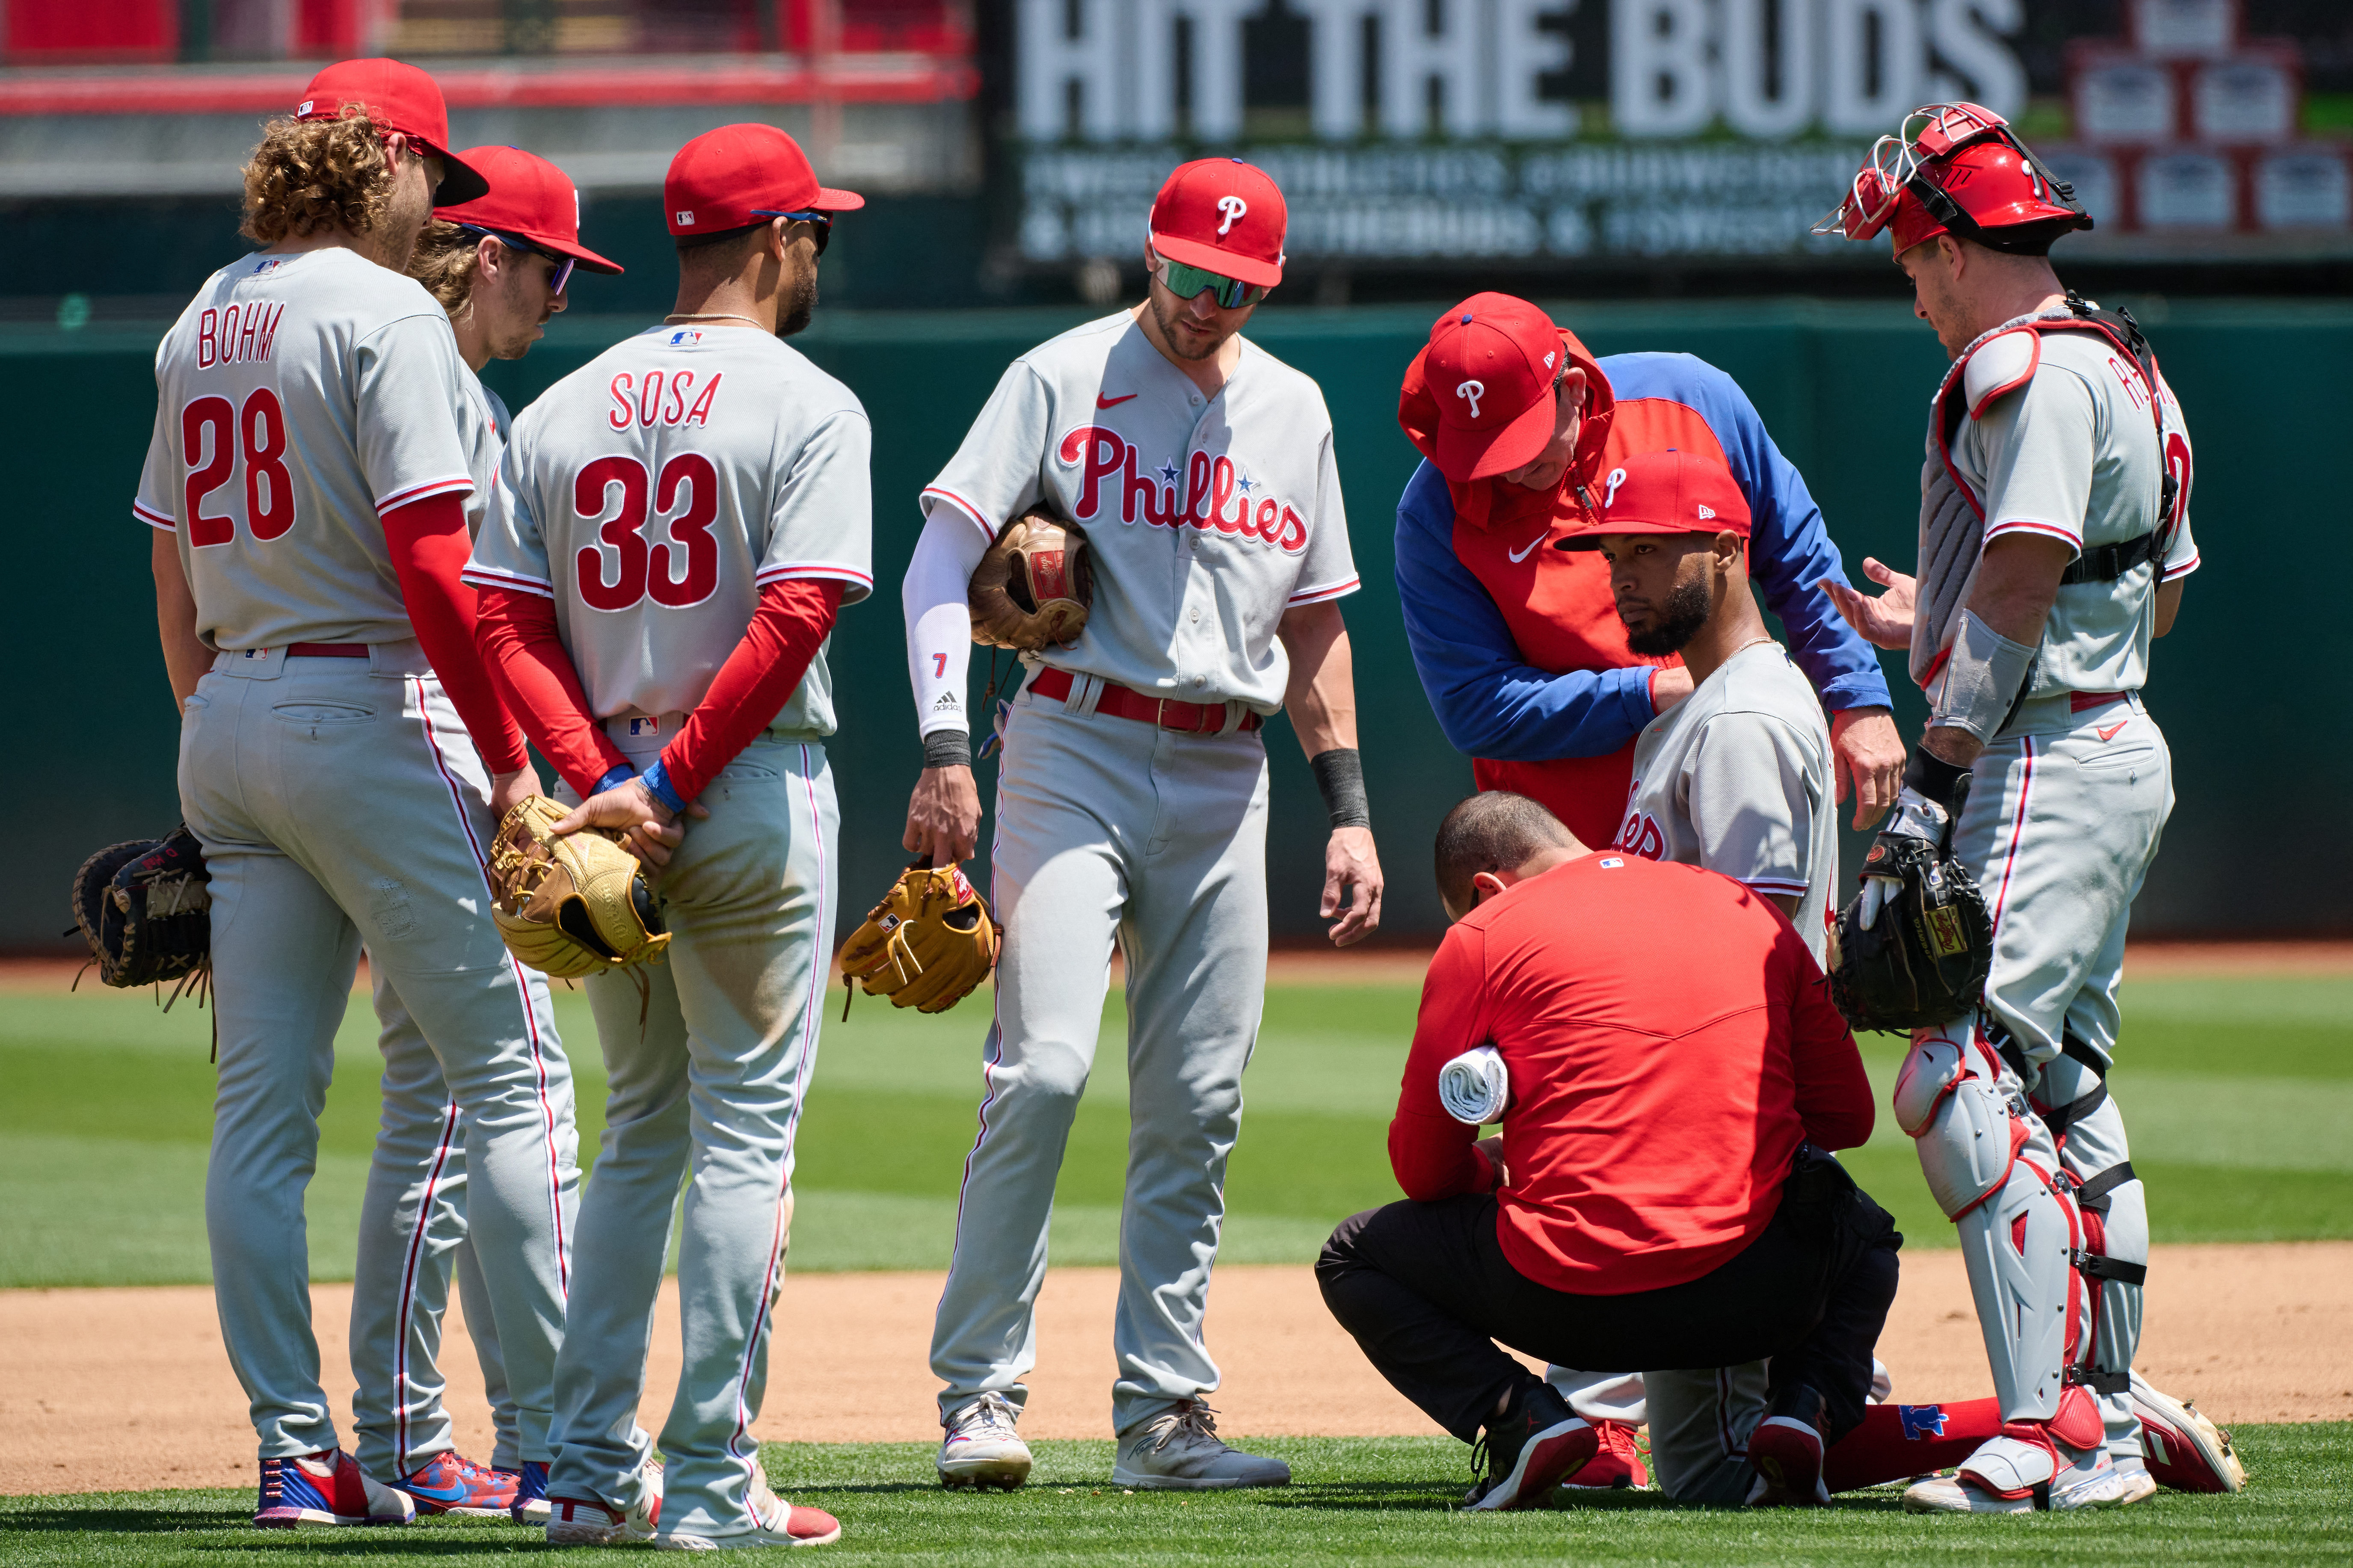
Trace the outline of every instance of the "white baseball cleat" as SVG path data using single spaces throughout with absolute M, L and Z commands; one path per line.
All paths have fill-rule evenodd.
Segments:
M 2246 1485 L 2246 1473 L 2227 1434 L 2197 1410 L 2192 1403 L 2173 1400 L 2135 1372 L 2130 1374 L 2130 1396 L 2134 1412 L 2141 1423 L 2144 1458 L 2149 1474 L 2164 1486 L 2193 1492 L 2237 1492 Z
M 754 1548 L 818 1546 L 838 1542 L 843 1533 L 839 1521 L 824 1510 L 793 1505 L 775 1494 L 765 1477 L 764 1466 L 755 1458 L 746 1500 L 754 1524 L 751 1529 L 723 1533 L 657 1532 L 650 1539 L 656 1551 L 711 1551 Z
M 1292 1474 L 1286 1463 L 1232 1449 L 1215 1436 L 1215 1411 L 1198 1399 L 1182 1401 L 1120 1437 L 1113 1476 L 1113 1485 L 1138 1489 L 1222 1489 L 1289 1485 Z
M 2122 1459 L 2113 1459 L 2119 1477 L 2122 1489 L 2118 1501 L 2126 1505 L 2140 1502 L 2154 1495 L 2158 1489 L 2157 1482 L 2138 1455 Z
M 662 1498 L 662 1467 L 649 1459 L 639 1472 L 638 1496 L 627 1509 L 616 1509 L 599 1499 L 549 1496 L 545 1537 L 551 1545 L 609 1545 L 649 1542 L 656 1536 Z
M 1018 1412 L 999 1394 L 986 1393 L 941 1419 L 945 1433 L 935 1465 L 941 1483 L 949 1489 L 997 1487 L 1008 1491 L 1020 1488 L 1032 1469 L 1032 1456 L 1015 1428 Z
M 2006 1434 L 1988 1439 L 1953 1475 L 1917 1482 L 1904 1494 L 1903 1506 L 1907 1512 L 2019 1513 L 2117 1506 L 2128 1500 L 2126 1478 L 2114 1465 L 2104 1446 L 2080 1450 L 2052 1438 L 2045 1431 L 2034 1441 Z M 2010 1431 L 2030 1430 L 2021 1424 Z

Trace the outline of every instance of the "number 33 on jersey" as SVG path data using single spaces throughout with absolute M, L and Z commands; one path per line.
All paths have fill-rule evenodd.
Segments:
M 776 337 L 750 326 L 661 327 L 629 338 L 556 384 L 518 416 L 466 582 L 552 597 L 559 627 L 596 718 L 691 712 L 753 618 L 762 585 L 802 577 L 840 580 L 846 605 L 871 591 L 870 425 L 855 395 Z M 824 733 L 835 727 L 823 650 L 776 722 L 784 729 Z

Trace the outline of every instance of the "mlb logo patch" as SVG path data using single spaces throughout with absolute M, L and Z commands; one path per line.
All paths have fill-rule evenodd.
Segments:
M 271 650 L 265 648 L 252 648 L 240 651 L 240 657 L 248 661 L 256 659 L 267 658 Z
M 629 736 L 636 737 L 644 734 L 658 734 L 659 728 L 658 717 L 639 717 L 629 720 Z
M 289 258 L 282 256 L 265 257 L 257 261 L 251 275 L 257 276 L 272 271 L 282 266 Z
M 1613 856 L 1600 858 L 1598 863 L 1599 868 L 1608 869 L 1622 868 L 1625 863 L 1622 858 Z
M 1941 1405 L 1898 1405 L 1898 1411 L 1904 1438 L 1908 1441 L 1916 1441 L 1945 1435 L 1947 1417 Z
M 680 226 L 691 226 L 694 225 L 696 220 L 693 211 L 681 211 L 674 214 L 674 220 Z
M 700 329 L 681 329 L 671 333 L 668 341 L 670 346 L 691 346 L 699 343 L 703 334 Z

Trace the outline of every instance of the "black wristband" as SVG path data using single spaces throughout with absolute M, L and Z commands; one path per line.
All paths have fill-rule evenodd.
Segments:
M 1310 763 L 1334 827 L 1370 826 L 1368 797 L 1365 787 L 1360 752 L 1356 748 L 1334 748 L 1313 757 Z
M 932 731 L 923 738 L 925 769 L 971 766 L 971 744 L 968 733 L 960 730 L 943 729 Z
M 1960 781 L 1971 773 L 1970 767 L 1948 762 L 1927 752 L 1924 741 L 1912 753 L 1905 769 L 1903 781 L 1905 785 L 1949 811 L 1952 807 L 1956 790 Z

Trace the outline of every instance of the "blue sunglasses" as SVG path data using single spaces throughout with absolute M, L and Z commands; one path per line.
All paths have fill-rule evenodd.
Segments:
M 816 254 L 822 257 L 828 244 L 833 220 L 832 215 L 813 210 L 795 211 L 785 211 L 753 209 L 752 216 L 783 217 L 788 220 L 808 222 L 813 226 Z
M 532 242 L 501 231 L 468 224 L 459 224 L 459 227 L 468 233 L 495 238 L 511 249 L 540 256 L 556 264 L 550 284 L 551 292 L 563 293 L 575 268 L 576 258 L 552 252 Z

